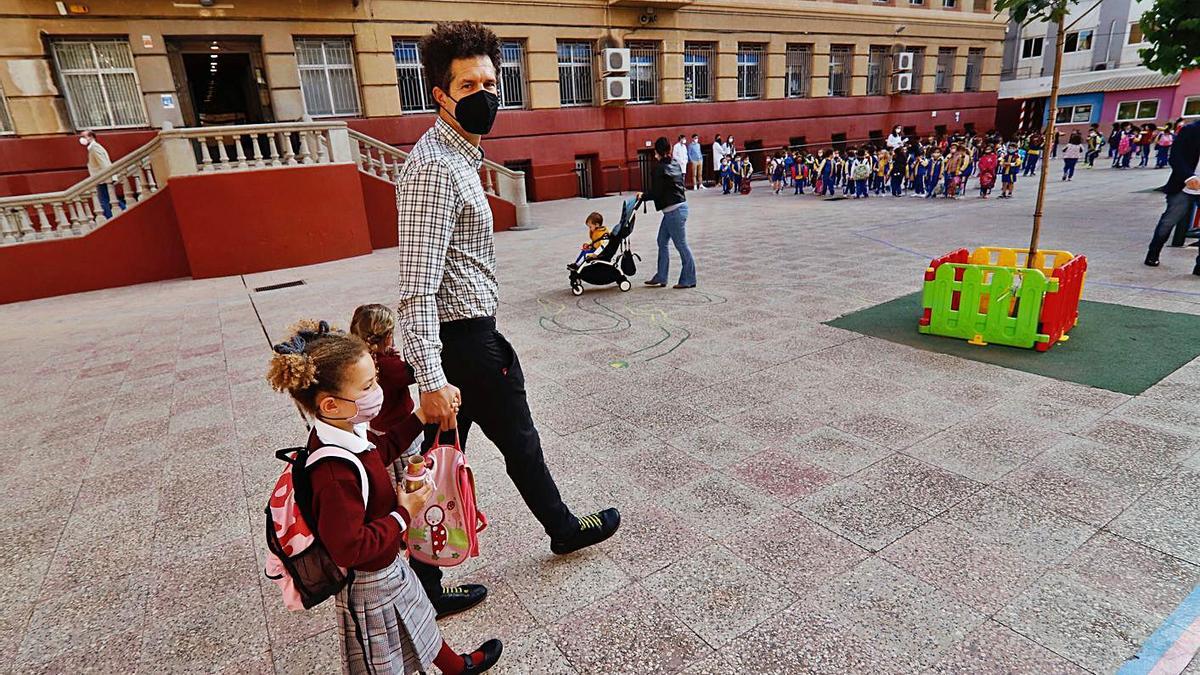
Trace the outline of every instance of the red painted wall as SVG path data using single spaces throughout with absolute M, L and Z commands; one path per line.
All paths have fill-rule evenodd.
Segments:
M 168 186 L 108 224 L 84 237 L 50 240 L 0 248 L 0 303 L 4 303 L 189 276 L 188 263 L 176 221 L 172 200 L 172 189 Z
M 311 264 L 371 253 L 372 248 L 359 173 L 354 165 L 283 168 L 174 178 L 170 182 L 178 222 L 193 277 L 204 278 L 256 272 Z
M 78 142 L 76 135 L 45 137 L 0 137 L 0 196 L 7 196 L 59 191 L 87 178 L 86 151 Z M 96 139 L 108 150 L 111 159 L 115 161 L 152 139 L 157 132 L 149 130 L 99 132 Z

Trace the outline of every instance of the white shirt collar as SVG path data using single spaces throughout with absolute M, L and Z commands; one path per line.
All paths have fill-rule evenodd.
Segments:
M 333 426 L 319 419 L 313 419 L 312 426 L 322 444 L 339 446 L 355 454 L 360 454 L 375 447 L 366 437 L 367 423 L 355 424 L 353 434 Z

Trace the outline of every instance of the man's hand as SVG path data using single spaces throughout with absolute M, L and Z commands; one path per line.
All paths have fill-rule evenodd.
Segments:
M 1185 181 L 1185 186 L 1189 189 L 1196 190 L 1200 190 L 1200 176 L 1193 175 Z
M 457 428 L 457 413 L 461 403 L 461 391 L 453 385 L 446 385 L 440 389 L 430 392 L 423 392 L 420 396 L 420 407 L 428 424 L 438 424 L 442 431 L 453 429 Z

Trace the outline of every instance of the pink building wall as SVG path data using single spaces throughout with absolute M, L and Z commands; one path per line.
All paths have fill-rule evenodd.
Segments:
M 1180 118 L 1184 102 L 1187 97 L 1200 95 L 1200 68 L 1183 72 L 1177 86 L 1110 92 L 1105 95 L 1100 124 L 1105 128 L 1116 121 L 1117 108 L 1122 102 L 1152 99 L 1159 100 L 1157 120 L 1140 120 L 1136 123 L 1140 123 L 1152 121 L 1160 123 Z

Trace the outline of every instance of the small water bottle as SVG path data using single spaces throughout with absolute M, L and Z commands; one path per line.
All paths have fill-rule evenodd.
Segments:
M 419 454 L 414 454 L 408 458 L 408 462 L 405 474 L 404 483 L 405 491 L 409 493 L 415 492 L 421 489 L 427 482 L 428 471 L 426 467 L 424 458 Z

